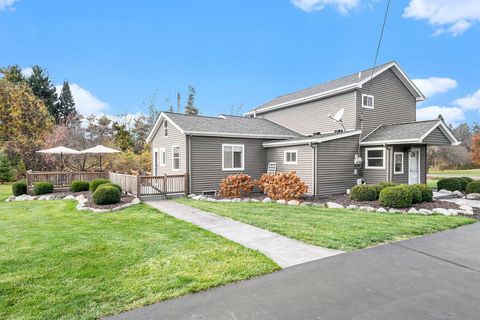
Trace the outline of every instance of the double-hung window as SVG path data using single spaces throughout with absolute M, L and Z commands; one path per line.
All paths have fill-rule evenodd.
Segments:
M 155 148 L 153 150 L 153 175 L 156 176 L 158 175 L 158 150 L 159 149 Z
M 402 152 L 394 152 L 394 174 L 403 174 L 404 172 L 404 153 Z
M 284 152 L 284 164 L 297 164 L 297 158 L 298 154 L 297 150 L 288 150 Z
M 368 169 L 385 169 L 385 149 L 383 148 L 366 148 L 365 151 L 365 168 Z
M 245 149 L 243 144 L 222 144 L 222 170 L 227 171 L 244 170 L 244 149 Z
M 166 152 L 165 148 L 159 148 L 160 162 L 160 166 L 165 166 L 166 164 Z
M 168 123 L 165 119 L 164 124 L 164 137 L 168 137 Z
M 174 146 L 172 146 L 172 170 L 174 170 L 176 171 L 180 169 L 180 146 L 176 145 Z
M 367 108 L 373 109 L 374 107 L 374 96 L 370 95 L 362 94 L 362 107 Z

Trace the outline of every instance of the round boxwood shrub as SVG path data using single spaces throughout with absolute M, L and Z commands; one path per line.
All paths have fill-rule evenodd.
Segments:
M 90 191 L 95 192 L 98 187 L 103 184 L 110 183 L 110 180 L 101 178 L 102 179 L 96 179 L 90 182 Z
M 480 180 L 474 180 L 476 181 L 469 182 L 466 187 L 466 192 L 469 193 L 480 193 Z
M 70 191 L 75 192 L 89 191 L 90 184 L 88 181 L 80 180 L 73 180 L 70 187 Z
M 460 178 L 464 180 L 468 183 L 467 184 L 473 181 L 474 181 L 474 179 L 470 177 L 462 177 Z
M 112 186 L 102 186 L 95 189 L 97 190 L 93 192 L 93 200 L 96 205 L 103 205 L 114 204 L 119 202 L 121 198 L 121 192 L 116 187 Z
M 100 185 L 103 187 L 104 186 L 112 186 L 116 188 L 121 192 L 122 192 L 122 189 L 120 185 L 113 183 L 108 183 Z
M 398 184 L 391 182 L 380 182 L 379 185 L 381 188 L 381 189 L 389 187 L 395 186 Z
M 374 185 L 362 184 L 364 185 L 355 185 L 351 190 L 350 197 L 352 200 L 361 201 L 374 201 L 376 200 L 378 195 L 376 186 Z
M 422 195 L 422 201 L 425 202 L 429 202 L 433 201 L 433 191 L 425 184 L 417 184 L 413 185 L 415 186 L 421 191 Z
M 12 192 L 14 196 L 19 196 L 25 194 L 27 194 L 27 184 L 25 180 L 21 180 L 16 182 L 12 184 Z
M 398 186 L 388 187 L 383 189 L 380 193 L 379 197 L 379 201 L 382 206 L 394 208 L 402 208 L 406 207 L 411 206 L 412 202 L 412 194 L 409 188 L 404 185 L 400 185 Z
M 442 178 L 444 179 L 440 179 L 437 183 L 437 186 L 438 190 L 442 190 L 443 189 L 451 191 L 461 190 L 462 188 L 462 186 L 458 178 Z
M 54 187 L 53 183 L 49 182 L 35 182 L 33 188 L 33 194 L 36 195 L 42 195 L 52 193 L 54 189 Z
M 405 187 L 409 189 L 412 194 L 412 204 L 421 203 L 423 198 L 421 190 L 416 186 L 414 185 L 404 185 Z

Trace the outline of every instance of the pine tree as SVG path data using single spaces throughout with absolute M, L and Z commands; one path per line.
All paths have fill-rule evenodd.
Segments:
M 1 153 L 0 156 L 0 182 L 2 183 L 11 181 L 13 178 L 13 174 L 14 174 L 12 165 L 8 159 L 5 154 Z
M 20 67 L 17 65 L 12 65 L 0 70 L 0 74 L 1 72 L 3 74 L 5 79 L 10 82 L 16 84 L 20 83 L 26 80 L 25 79 L 25 78 Z
M 190 85 L 188 87 L 188 93 L 187 104 L 185 107 L 185 114 L 190 115 L 198 115 L 199 111 L 195 106 L 195 101 L 196 91 L 194 87 Z
M 51 116 L 55 119 L 58 124 L 60 117 L 57 107 L 57 96 L 56 89 L 45 70 L 36 65 L 32 67 L 32 75 L 27 79 L 30 86 L 35 96 L 36 96 L 44 102 L 47 109 Z
M 59 96 L 57 107 L 59 118 L 57 124 L 61 123 L 62 124 L 66 124 L 68 119 L 78 114 L 75 108 L 75 104 L 74 100 L 68 81 L 64 81 L 61 92 Z

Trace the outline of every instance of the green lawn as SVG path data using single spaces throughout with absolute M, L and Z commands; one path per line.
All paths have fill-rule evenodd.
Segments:
M 480 177 L 480 169 L 459 170 L 442 170 L 444 171 L 433 169 L 429 169 L 428 175 L 429 173 L 430 175 L 441 174 L 455 175 L 462 176 L 469 176 L 476 177 L 474 176 Z
M 427 179 L 427 186 L 432 189 L 437 189 L 437 185 L 438 179 Z
M 0 319 L 93 319 L 152 303 L 278 270 L 278 266 L 268 258 L 257 252 L 243 247 L 211 233 L 166 215 L 150 207 L 141 204 L 116 213 L 93 213 L 75 210 L 75 201 L 28 202 L 8 203 L 3 202 L 9 194 L 10 186 L 0 186 L 0 289 Z
M 348 251 L 363 248 L 393 240 L 398 240 L 456 227 L 474 222 L 474 220 L 459 216 L 448 216 L 434 215 L 430 216 L 372 213 L 342 209 L 330 209 L 308 206 L 284 206 L 276 204 L 250 203 L 214 203 L 183 198 L 176 201 L 201 209 L 227 217 L 284 235 L 310 244 Z

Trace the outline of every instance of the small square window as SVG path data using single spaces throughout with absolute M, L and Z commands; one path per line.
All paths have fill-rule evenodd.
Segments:
M 367 108 L 373 109 L 374 107 L 374 96 L 370 95 L 362 94 L 362 107 Z
M 385 149 L 383 148 L 368 148 L 366 149 L 365 150 L 365 160 L 366 158 L 365 167 L 367 169 L 385 169 L 385 160 L 384 153 Z
M 298 154 L 297 150 L 290 150 L 284 152 L 284 164 L 297 164 L 297 154 Z
M 222 150 L 223 158 L 222 169 L 225 171 L 244 170 L 244 145 L 222 144 Z

